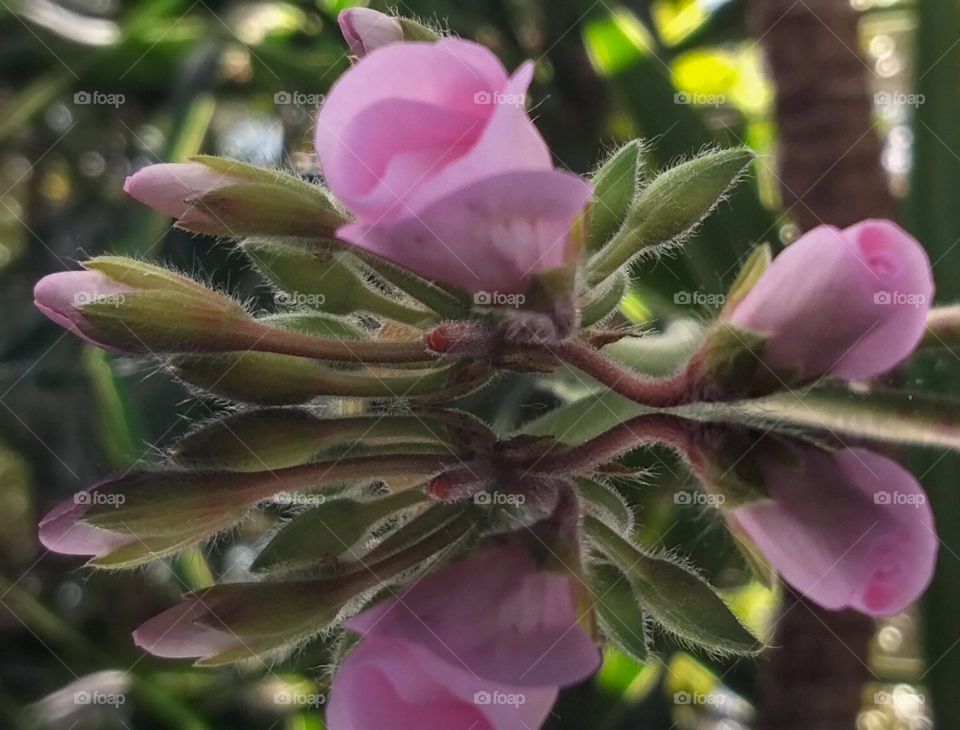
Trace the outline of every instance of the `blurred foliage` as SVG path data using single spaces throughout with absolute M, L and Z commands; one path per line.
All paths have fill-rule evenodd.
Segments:
M 189 553 L 133 575 L 76 571 L 75 561 L 42 554 L 36 543 L 35 519 L 57 501 L 108 473 L 149 460 L 193 420 L 215 417 L 223 408 L 150 371 L 90 350 L 48 323 L 29 305 L 31 284 L 46 273 L 71 267 L 79 255 L 111 251 L 166 262 L 256 299 L 254 280 L 225 246 L 170 229 L 169 222 L 123 197 L 122 182 L 131 171 L 149 162 L 182 160 L 201 151 L 316 175 L 310 125 L 318 101 L 349 62 L 334 19 L 345 0 L 290 1 L 142 0 L 20 0 L 0 4 L 0 302 L 8 314 L 0 325 L 0 642 L 0 725 L 12 727 L 141 728 L 321 728 L 317 710 L 289 699 L 327 690 L 314 648 L 264 671 L 204 672 L 143 657 L 130 640 L 130 631 L 187 589 L 208 585 L 212 576 L 245 576 L 258 526 L 250 524 L 229 544 Z M 613 148 L 639 135 L 652 143 L 648 164 L 653 170 L 708 146 L 748 144 L 762 155 L 753 176 L 703 228 L 682 258 L 659 258 L 638 269 L 638 284 L 625 309 L 627 317 L 689 327 L 705 313 L 677 307 L 676 291 L 724 292 L 751 245 L 767 240 L 777 247 L 797 233 L 779 213 L 771 84 L 764 75 L 761 48 L 747 30 L 745 0 L 484 0 L 405 0 L 397 8 L 490 46 L 511 69 L 526 57 L 538 61 L 533 94 L 536 120 L 561 165 L 586 174 Z M 904 194 L 913 154 L 909 222 L 930 249 L 943 296 L 956 297 L 960 209 L 953 200 L 960 178 L 959 16 L 956 2 L 855 1 L 865 14 L 863 42 L 879 88 L 906 91 L 913 46 L 923 73 L 916 89 L 928 103 L 877 108 L 886 140 L 885 163 L 895 189 Z M 658 636 L 663 665 L 642 665 L 612 651 L 597 679 L 563 693 L 549 728 L 720 728 L 749 726 L 755 664 L 695 658 Z M 929 682 L 943 728 L 960 727 L 960 708 L 952 684 L 960 669 L 955 617 L 960 609 L 960 521 L 955 494 L 956 459 L 918 456 L 917 465 L 933 497 L 945 545 L 942 569 L 929 597 L 928 672 L 902 659 L 915 654 L 916 630 L 907 618 L 886 627 L 889 653 L 901 659 L 877 665 L 884 682 Z M 761 631 L 769 620 L 772 595 L 749 580 L 747 568 L 713 514 L 667 501 L 671 490 L 624 487 L 625 496 L 640 514 L 643 544 L 696 551 L 696 560 L 721 587 L 748 586 L 732 598 L 742 617 Z M 517 378 L 465 405 L 481 415 L 493 399 L 509 400 L 530 417 L 579 395 L 577 382 L 542 390 L 530 378 Z M 88 687 L 115 687 L 131 699 L 117 711 L 64 720 L 77 710 L 72 696 Z M 956 391 L 958 367 L 939 355 L 919 365 L 912 385 L 934 394 Z M 652 451 L 637 460 L 667 482 L 689 480 L 669 454 Z M 870 728 L 919 727 L 902 719 L 909 700 L 873 708 Z M 677 695 L 729 698 L 724 702 L 678 702 Z M 582 427 L 600 427 L 587 412 Z M 522 424 L 495 423 L 503 433 Z

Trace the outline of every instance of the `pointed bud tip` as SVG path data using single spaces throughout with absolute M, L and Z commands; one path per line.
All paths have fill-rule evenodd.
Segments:
M 397 19 L 389 15 L 367 8 L 348 8 L 339 14 L 338 19 L 339 26 L 352 54 L 361 57 L 381 47 L 397 42 L 402 41 L 404 37 L 403 28 Z

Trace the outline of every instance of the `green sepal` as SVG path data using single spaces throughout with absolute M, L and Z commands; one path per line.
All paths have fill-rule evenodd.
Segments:
M 587 302 L 581 306 L 581 327 L 589 327 L 618 311 L 621 303 L 626 295 L 629 287 L 628 277 L 621 271 L 615 274 L 592 290 L 583 295 Z
M 762 356 L 767 337 L 761 333 L 745 329 L 726 322 L 718 321 L 709 330 L 701 347 L 691 362 L 690 366 L 696 389 L 704 400 L 715 401 L 728 401 L 744 397 L 765 395 L 785 387 L 780 379 L 763 365 Z
M 439 321 L 430 311 L 412 308 L 375 290 L 367 283 L 371 276 L 370 271 L 352 252 L 335 245 L 328 246 L 313 242 L 277 241 L 251 238 L 242 244 L 242 249 L 258 269 L 281 293 L 276 296 L 278 303 L 306 307 L 334 314 L 349 314 L 360 311 L 366 311 L 405 323 L 427 327 Z
M 186 200 L 191 207 L 177 220 L 177 227 L 194 232 L 238 239 L 258 235 L 281 236 L 307 236 L 332 235 L 338 227 L 347 222 L 339 212 L 331 208 L 323 195 L 276 184 L 256 182 L 243 182 L 221 186 Z
M 626 218 L 630 205 L 636 195 L 640 182 L 641 162 L 645 152 L 643 144 L 640 140 L 634 140 L 617 149 L 598 169 L 592 178 L 593 197 L 590 209 L 590 221 L 587 239 L 587 247 L 589 251 L 595 251 L 602 247 L 618 230 Z
M 140 290 L 119 295 L 118 304 L 109 299 L 92 301 L 81 306 L 84 321 L 79 326 L 96 340 L 116 349 L 132 353 L 185 352 L 209 348 L 222 349 L 242 348 L 247 342 L 240 332 L 249 319 L 246 312 L 237 302 L 211 290 L 201 297 L 192 292 L 169 290 Z
M 579 477 L 574 480 L 577 491 L 586 502 L 588 507 L 604 520 L 610 519 L 620 532 L 628 534 L 632 531 L 634 524 L 634 515 L 624 497 L 613 487 L 605 483 L 583 477 Z
M 634 596 L 630 581 L 620 569 L 611 564 L 604 563 L 593 566 L 591 584 L 599 625 L 607 640 L 612 642 L 623 652 L 642 664 L 650 659 L 648 632 L 642 608 Z
M 323 228 L 333 230 L 349 221 L 349 217 L 324 188 L 309 182 L 298 176 L 278 170 L 250 165 L 233 159 L 207 155 L 199 155 L 190 157 L 190 161 L 199 163 L 223 175 L 225 179 L 235 180 L 245 185 L 268 186 L 272 188 L 269 195 L 280 194 L 290 201 L 301 200 L 306 207 L 304 218 L 311 217 L 318 222 L 323 220 Z M 256 208 L 262 206 L 264 200 L 252 200 Z M 321 231 L 313 230 L 308 235 L 317 235 Z
M 338 499 L 329 501 L 315 509 L 297 516 L 280 530 L 259 554 L 250 568 L 255 571 L 296 570 L 316 565 L 331 564 L 335 565 L 342 559 L 356 558 L 362 542 L 370 537 L 373 530 L 383 521 L 423 503 L 427 498 L 421 491 L 407 490 L 361 502 L 350 499 Z
M 399 16 L 393 18 L 398 22 L 403 32 L 403 40 L 410 42 L 436 42 L 442 37 L 433 29 L 417 21 L 410 18 Z
M 669 169 L 656 177 L 638 194 L 623 225 L 612 239 L 587 263 L 588 285 L 594 285 L 602 281 L 636 257 L 659 250 L 689 235 L 704 218 L 717 206 L 755 157 L 751 150 L 744 148 L 734 148 L 706 153 Z
M 637 598 L 646 613 L 667 631 L 680 639 L 714 654 L 741 655 L 754 655 L 763 649 L 762 644 L 734 614 L 716 591 L 691 569 L 676 559 L 647 553 L 631 543 L 596 518 L 587 516 L 584 521 L 585 530 L 600 550 L 626 575 Z
M 320 418 L 308 410 L 293 408 L 268 408 L 244 411 L 213 420 L 183 437 L 168 450 L 168 457 L 178 464 L 195 468 L 255 471 L 295 466 L 342 444 L 356 448 L 371 446 L 383 449 L 392 445 L 417 441 L 427 444 L 443 443 L 449 448 L 457 448 L 459 444 L 443 425 L 428 416 L 399 415 L 395 416 L 371 415 L 331 418 Z

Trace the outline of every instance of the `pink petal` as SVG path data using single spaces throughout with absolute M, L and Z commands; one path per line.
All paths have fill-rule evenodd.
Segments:
M 842 234 L 848 243 L 859 250 L 861 258 L 869 268 L 873 279 L 874 302 L 885 311 L 880 324 L 858 342 L 833 370 L 833 374 L 846 379 L 861 379 L 886 371 L 910 355 L 916 348 L 925 331 L 927 316 L 934 299 L 934 286 L 929 259 L 923 247 L 903 230 L 889 221 L 868 220 L 846 229 Z
M 922 594 L 933 574 L 938 547 L 932 513 L 920 485 L 910 473 L 891 460 L 863 449 L 848 449 L 832 454 L 810 450 L 803 452 L 800 465 L 774 465 L 765 469 L 771 501 L 742 508 L 733 513 L 734 518 L 791 586 L 824 607 L 835 610 L 850 607 L 870 615 L 891 615 L 902 611 Z
M 478 142 L 468 153 L 426 179 L 411 198 L 410 205 L 416 211 L 458 190 L 463 189 L 487 178 L 499 177 L 508 172 L 526 170 L 553 170 L 552 159 L 548 148 L 527 114 L 524 102 L 534 71 L 533 62 L 525 62 L 512 76 L 501 93 L 491 95 L 487 102 L 494 110 Z
M 125 293 L 132 292 L 134 288 L 118 283 L 101 272 L 90 270 L 61 272 L 48 275 L 39 280 L 34 288 L 34 304 L 38 310 L 55 323 L 88 342 L 105 349 L 112 349 L 94 340 L 83 331 L 85 323 L 81 309 L 83 305 L 101 299 L 121 296 Z
M 210 615 L 209 610 L 200 599 L 188 599 L 150 619 L 140 626 L 133 634 L 136 645 L 156 656 L 168 658 L 207 658 L 240 641 L 225 631 L 219 631 L 198 621 Z
M 212 169 L 200 163 L 162 163 L 147 166 L 127 178 L 124 185 L 124 191 L 133 198 L 150 207 L 175 219 L 182 217 L 191 207 L 186 200 L 206 193 L 219 187 L 235 184 L 236 180 L 230 176 Z
M 769 368 L 782 373 L 798 372 L 802 379 L 815 379 L 831 372 L 846 379 L 868 377 L 891 369 L 914 349 L 922 333 L 928 307 L 932 301 L 933 285 L 926 253 L 918 243 L 890 222 L 867 221 L 844 231 L 825 225 L 810 231 L 778 255 L 747 297 L 740 303 L 731 316 L 732 323 L 769 335 L 763 358 Z M 923 305 L 886 305 L 877 300 L 888 291 L 892 297 L 896 292 L 925 300 Z
M 516 293 L 524 291 L 535 273 L 562 266 L 571 256 L 570 227 L 591 197 L 590 184 L 574 175 L 557 170 L 513 172 L 480 181 L 433 203 L 417 213 L 393 222 L 351 224 L 338 230 L 338 237 L 436 280 L 460 286 L 470 291 Z
M 83 522 L 83 518 L 90 507 L 95 494 L 109 494 L 111 481 L 107 480 L 76 494 L 70 499 L 60 503 L 45 516 L 39 524 L 39 540 L 48 550 L 63 554 L 99 557 L 117 548 L 130 543 L 135 539 L 129 535 L 109 532 Z
M 556 688 L 531 689 L 492 684 L 442 660 L 422 647 L 398 640 L 376 638 L 365 640 L 350 653 L 334 679 L 327 715 L 330 730 L 379 730 L 383 728 L 416 728 L 420 730 L 449 730 L 456 728 L 479 730 L 515 730 L 519 728 L 539 728 L 545 720 L 557 696 Z
M 493 113 L 492 106 L 475 103 L 476 95 L 501 91 L 508 80 L 504 68 L 490 51 L 474 43 L 450 38 L 434 43 L 413 43 L 391 44 L 368 54 L 334 84 L 317 119 L 316 148 L 326 179 L 332 191 L 352 212 L 377 218 L 393 205 L 379 211 L 363 203 L 372 190 L 370 179 L 384 174 L 393 159 L 415 158 L 413 163 L 397 162 L 399 170 L 407 169 L 406 176 L 394 171 L 388 187 L 402 197 L 417 186 L 429 165 L 423 161 L 445 158 L 438 150 L 445 141 L 463 138 L 462 145 L 469 148 Z
M 537 571 L 533 558 L 519 545 L 510 545 L 481 552 L 418 581 L 394 601 L 383 602 L 346 622 L 347 627 L 368 637 L 398 639 L 419 644 L 450 664 L 495 682 L 526 687 L 571 685 L 596 671 L 601 659 L 596 646 L 580 625 L 569 577 Z

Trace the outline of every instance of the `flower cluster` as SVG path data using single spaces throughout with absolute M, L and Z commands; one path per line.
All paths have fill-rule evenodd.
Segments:
M 370 9 L 343 12 L 340 26 L 356 62 L 333 86 L 318 114 L 315 145 L 326 187 L 289 174 L 213 157 L 146 167 L 127 179 L 126 192 L 189 231 L 231 239 L 275 291 L 276 312 L 253 312 L 230 296 L 161 266 L 110 255 L 41 279 L 33 294 L 44 315 L 87 342 L 120 355 L 156 357 L 175 376 L 197 390 L 253 406 L 200 426 L 168 449 L 167 463 L 103 480 L 52 510 L 40 524 L 40 539 L 53 552 L 89 556 L 92 567 L 133 567 L 229 532 L 255 509 L 273 514 L 277 524 L 259 544 L 251 579 L 193 594 L 137 629 L 135 642 L 151 653 L 211 666 L 278 655 L 339 629 L 327 718 L 333 730 L 397 727 L 489 728 L 540 727 L 562 687 L 582 681 L 598 667 L 604 641 L 643 661 L 651 653 L 650 626 L 715 654 L 754 655 L 764 643 L 690 564 L 639 544 L 632 510 L 607 477 L 632 478 L 627 453 L 657 443 L 674 448 L 733 535 L 798 590 L 825 607 L 885 616 L 902 610 L 923 592 L 938 552 L 932 514 L 917 480 L 884 455 L 804 435 L 758 432 L 738 421 L 706 421 L 650 409 L 574 442 L 566 426 L 544 422 L 508 437 L 494 432 L 456 400 L 512 372 L 560 378 L 566 365 L 597 380 L 600 390 L 652 408 L 759 398 L 828 380 L 861 381 L 886 373 L 911 356 L 925 333 L 935 287 L 923 246 L 891 221 L 865 221 L 844 230 L 825 225 L 803 235 L 773 259 L 766 245 L 750 254 L 721 311 L 670 374 L 658 377 L 635 370 L 617 347 L 645 340 L 618 315 L 634 265 L 687 239 L 752 163 L 748 149 L 713 150 L 642 181 L 644 146 L 632 142 L 614 153 L 590 180 L 557 168 L 524 103 L 535 72 L 529 61 L 510 74 L 488 49 Z M 333 417 L 305 406 L 321 398 L 358 399 L 350 414 Z

